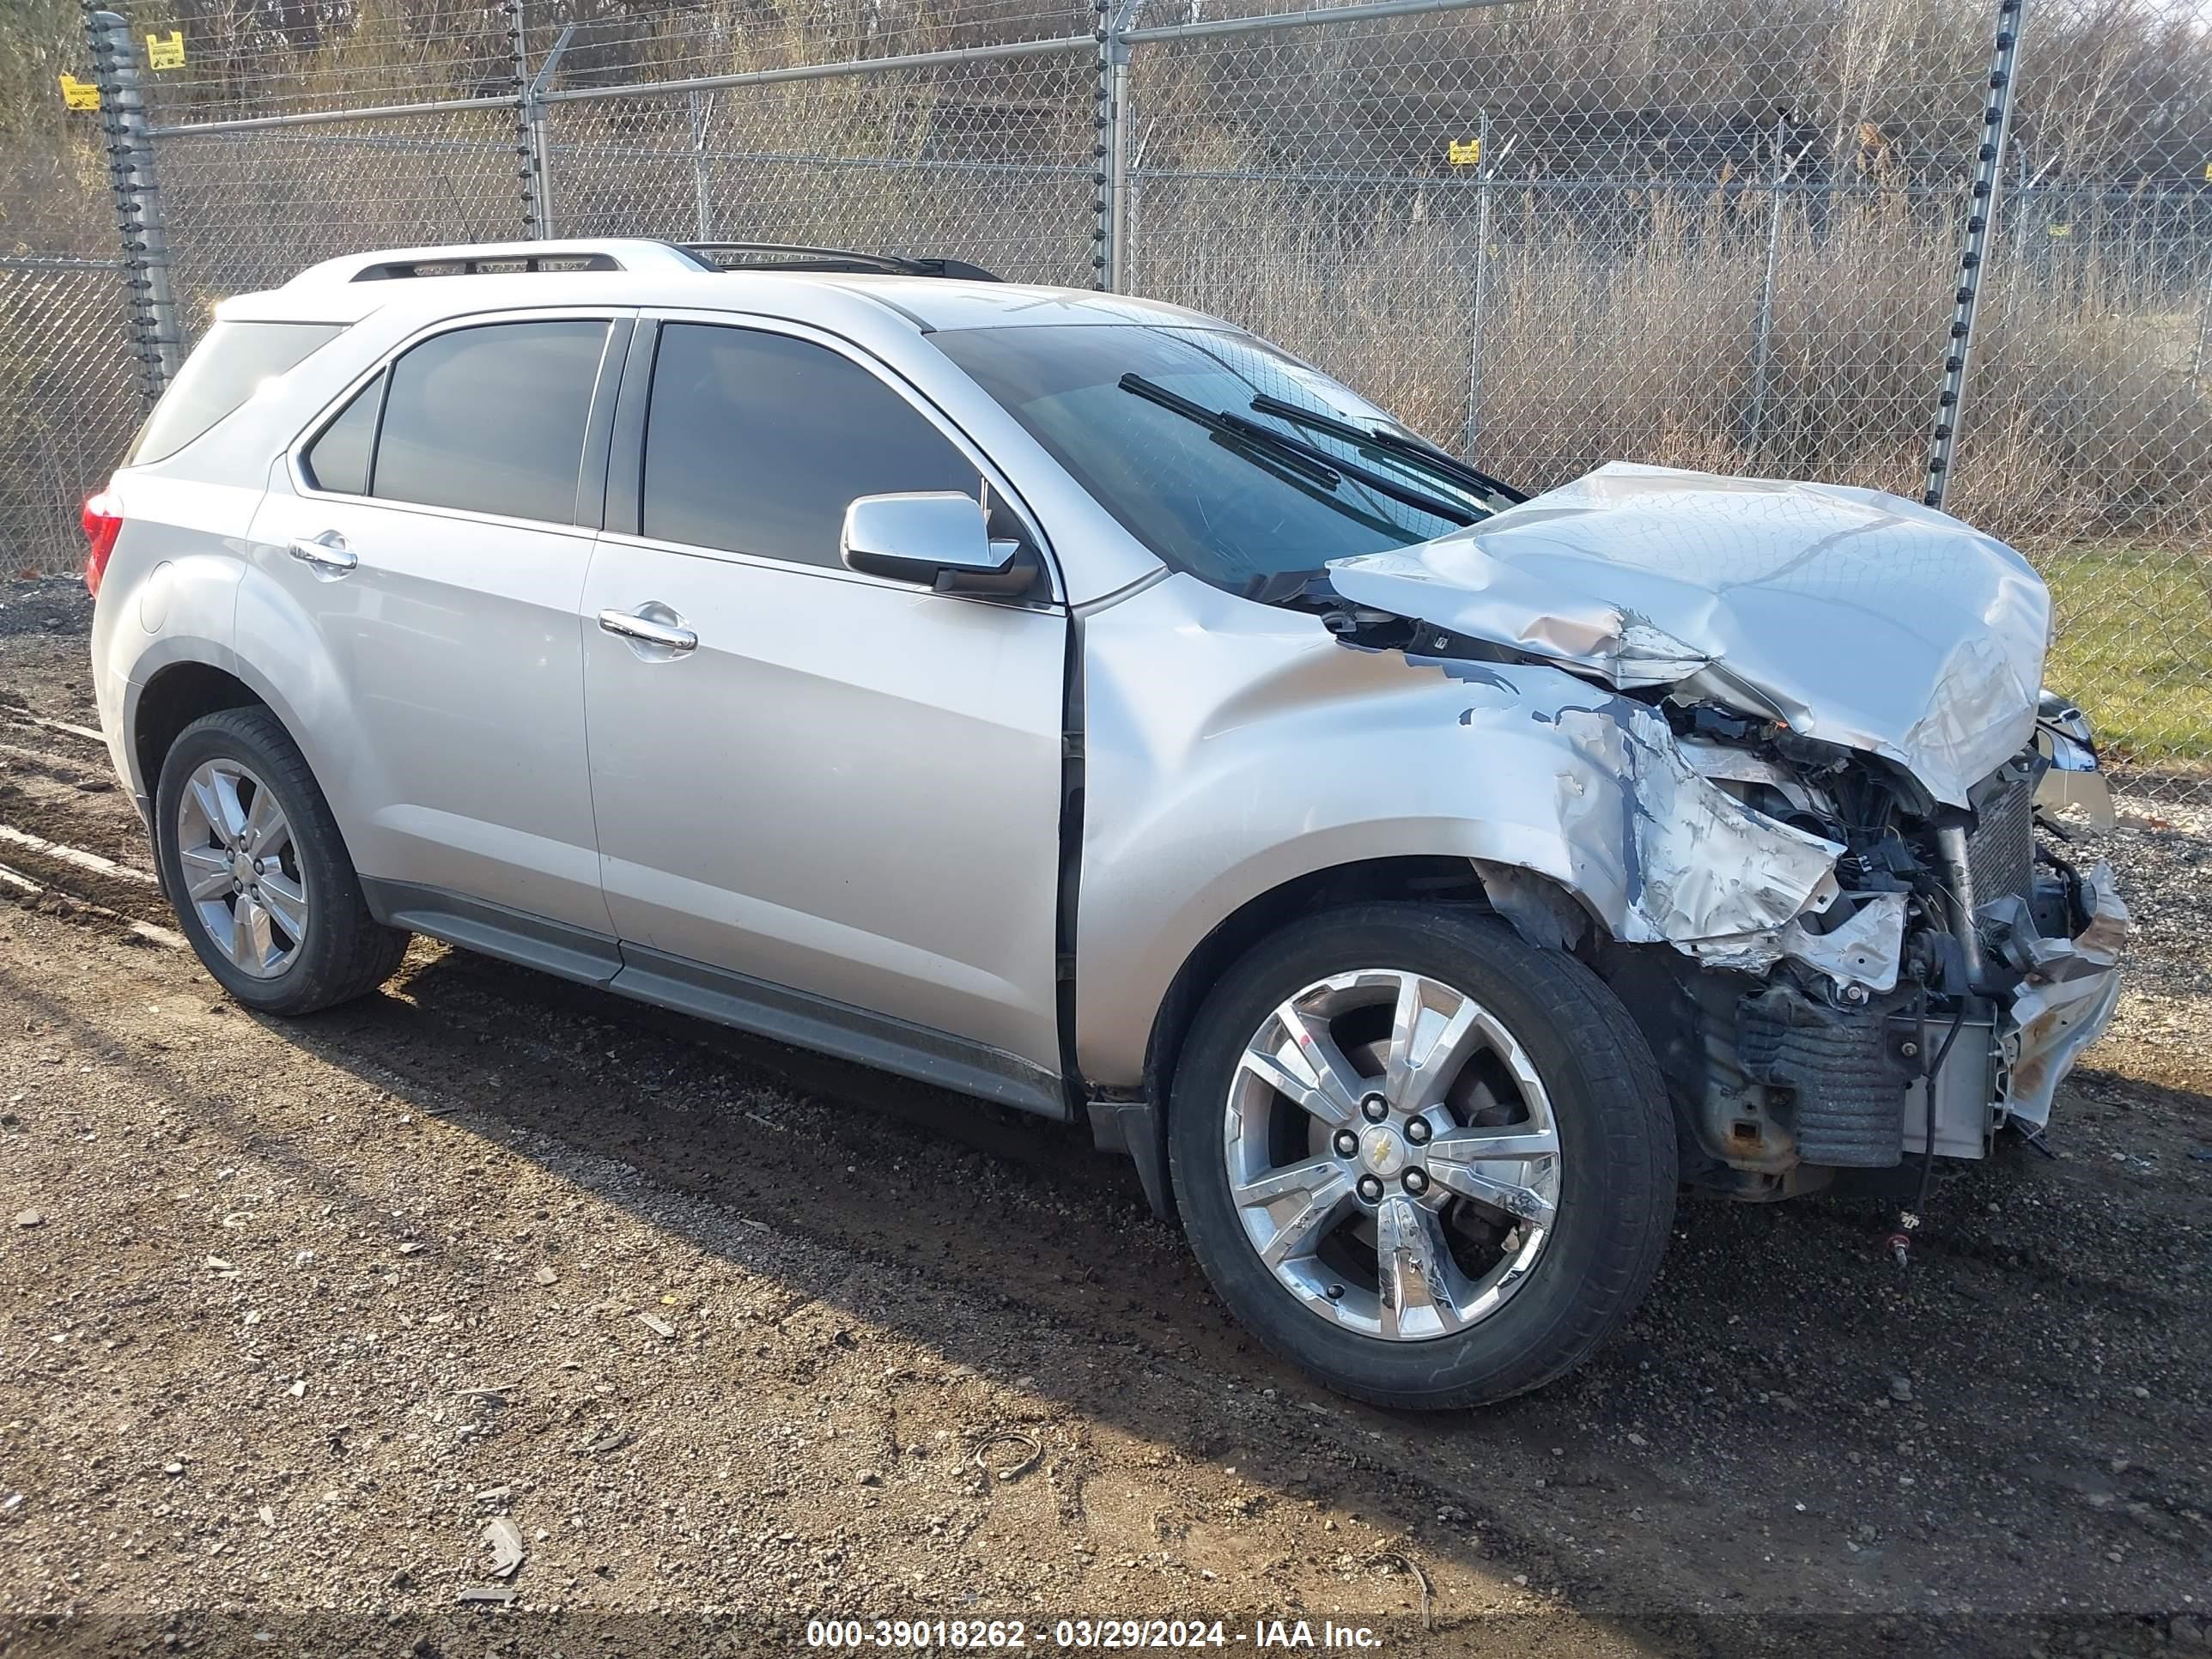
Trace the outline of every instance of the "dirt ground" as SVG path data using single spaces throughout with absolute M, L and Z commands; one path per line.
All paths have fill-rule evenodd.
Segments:
M 2061 1097 L 2048 1161 L 2016 1145 L 1942 1188 L 1906 1279 L 1882 1252 L 1893 1209 L 1826 1198 L 1763 1209 L 1686 1202 L 1659 1281 L 1630 1330 L 1572 1378 L 1498 1410 L 1423 1419 L 1347 1405 L 1279 1365 L 1238 1334 L 1122 1164 L 1084 1136 L 421 942 L 383 995 L 300 1024 L 263 1022 L 228 1004 L 188 953 L 127 924 L 164 921 L 137 819 L 94 742 L 81 591 L 0 583 L 0 1652 L 592 1653 L 803 1650 L 808 1619 L 929 1620 L 927 1645 L 951 1645 L 957 1621 L 1017 1620 L 1032 1649 L 1111 1638 L 1060 1619 L 1220 1619 L 1225 1649 L 1257 1647 L 1267 1618 L 1359 1627 L 1397 1653 L 2188 1652 L 2212 1646 L 2212 1331 L 2205 1320 L 2212 1242 L 2212 813 L 2134 800 L 2106 844 L 2136 910 L 2134 981 L 2117 1024 Z M 494 1577 L 502 1536 L 526 1559 Z

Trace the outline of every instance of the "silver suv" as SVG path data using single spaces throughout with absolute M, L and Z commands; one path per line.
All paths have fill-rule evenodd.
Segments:
M 301 1016 L 377 988 L 416 933 L 1030 1112 L 1088 1121 L 1182 1224 L 1222 1298 L 1269 1344 L 1338 1389 L 1401 1407 L 1486 1402 L 1558 1377 L 1620 1326 L 1652 1279 L 1681 1185 L 1753 1200 L 1844 1183 L 1923 1195 L 1935 1158 L 1981 1158 L 2003 1125 L 2039 1133 L 2060 1077 L 2111 1014 L 2124 915 L 2108 874 L 2037 849 L 2039 808 L 2100 804 L 2094 746 L 2077 710 L 2039 693 L 2048 595 L 2019 555 L 1941 514 L 1875 492 L 1614 465 L 1533 501 L 1446 453 L 1305 362 L 1214 318 L 1108 295 L 1002 284 L 953 261 L 610 240 L 378 252 L 319 264 L 277 290 L 230 300 L 87 516 L 97 694 L 114 762 L 150 823 L 163 885 L 207 969 L 250 1008 Z

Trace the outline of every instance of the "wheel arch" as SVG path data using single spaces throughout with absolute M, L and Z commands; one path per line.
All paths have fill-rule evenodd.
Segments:
M 234 672 L 201 659 L 185 659 L 162 665 L 138 690 L 126 726 L 131 758 L 137 775 L 139 793 L 150 801 L 157 787 L 162 764 L 179 736 L 197 720 L 227 708 L 251 707 L 270 708 L 269 702 Z
M 1262 939 L 1296 917 L 1354 902 L 1397 899 L 1480 905 L 1486 902 L 1480 881 L 1468 860 L 1444 856 L 1401 855 L 1374 858 L 1325 866 L 1287 879 L 1246 901 L 1217 923 L 1192 949 L 1171 978 L 1154 1016 L 1146 1054 L 1145 1090 L 1164 1113 L 1184 1039 L 1206 993 L 1228 969 Z
M 134 665 L 121 711 L 124 756 L 133 774 L 130 780 L 135 796 L 150 817 L 161 764 L 178 736 L 196 720 L 226 708 L 263 708 L 273 715 L 301 752 L 328 793 L 329 775 L 318 746 L 307 741 L 312 732 L 292 699 L 240 653 L 213 640 L 180 636 L 162 641 Z

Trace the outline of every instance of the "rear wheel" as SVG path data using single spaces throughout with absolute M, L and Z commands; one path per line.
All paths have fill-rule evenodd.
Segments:
M 163 761 L 155 802 L 157 853 L 163 884 L 187 938 L 204 964 L 234 998 L 258 1010 L 287 1015 L 308 1013 L 374 990 L 397 969 L 410 936 L 379 924 L 369 914 L 329 806 L 300 751 L 274 715 L 264 708 L 234 708 L 204 716 L 181 732 Z
M 1540 1385 L 1577 1364 L 1628 1316 L 1647 1288 L 1668 1237 L 1676 1188 L 1674 1131 L 1663 1087 L 1647 1044 L 1613 994 L 1576 960 L 1529 945 L 1498 920 L 1474 911 L 1376 903 L 1295 923 L 1253 951 L 1225 977 L 1200 1013 L 1176 1074 L 1169 1134 L 1176 1191 L 1196 1255 L 1224 1300 L 1270 1346 L 1336 1389 L 1390 1407 L 1439 1407 L 1484 1403 Z

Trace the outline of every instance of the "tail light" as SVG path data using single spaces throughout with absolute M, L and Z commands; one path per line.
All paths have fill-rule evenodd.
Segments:
M 84 575 L 88 592 L 96 598 L 100 591 L 105 573 L 124 522 L 119 498 L 111 490 L 103 489 L 89 496 L 82 505 L 82 523 L 88 548 Z

